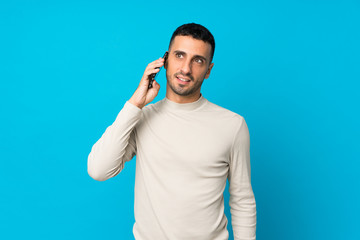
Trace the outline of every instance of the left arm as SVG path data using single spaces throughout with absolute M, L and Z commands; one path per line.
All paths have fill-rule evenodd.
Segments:
M 229 184 L 230 201 L 229 201 L 234 237 L 235 240 L 256 240 L 256 204 L 254 195 L 251 184 L 250 154 L 250 139 L 248 127 L 243 116 L 241 122 L 234 139 L 230 157 L 229 174 L 228 176 Z

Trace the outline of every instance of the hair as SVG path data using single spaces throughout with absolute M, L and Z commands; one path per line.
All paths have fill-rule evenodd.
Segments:
M 193 23 L 187 23 L 189 24 L 184 24 L 178 27 L 174 32 L 170 40 L 169 46 L 169 50 L 173 41 L 176 36 L 190 36 L 196 39 L 201 40 L 205 42 L 210 44 L 212 48 L 210 61 L 211 63 L 214 55 L 215 47 L 215 41 L 213 36 L 208 29 L 203 26 L 199 24 Z

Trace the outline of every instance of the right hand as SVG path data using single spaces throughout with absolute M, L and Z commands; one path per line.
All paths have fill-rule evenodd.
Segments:
M 161 67 L 164 63 L 164 58 L 160 58 L 150 63 L 149 63 L 145 70 L 141 80 L 138 87 L 131 98 L 130 98 L 129 102 L 138 107 L 141 109 L 142 108 L 153 100 L 157 95 L 159 91 L 160 87 L 160 86 L 155 79 L 152 84 L 153 86 L 152 88 L 148 89 L 149 83 L 149 75 L 159 72 Z

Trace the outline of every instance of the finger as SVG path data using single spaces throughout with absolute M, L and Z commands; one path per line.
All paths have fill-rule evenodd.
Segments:
M 150 80 L 151 74 L 155 74 L 161 70 L 158 68 L 154 69 L 152 69 L 145 71 L 143 77 L 140 82 L 140 84 L 144 86 L 148 86 Z
M 154 80 L 152 84 L 152 88 L 151 88 L 148 90 L 149 94 L 155 94 L 155 95 L 159 92 L 160 86 L 156 80 Z
M 148 76 L 154 73 L 156 73 L 160 71 L 160 68 L 155 68 L 151 69 L 145 70 L 144 75 Z
M 148 69 L 149 69 L 163 66 L 164 62 L 165 61 L 158 61 L 151 63 L 145 68 Z
M 159 91 L 160 87 L 160 84 L 155 80 L 154 79 L 153 86 L 156 91 Z
M 164 59 L 162 58 L 160 58 L 148 64 L 148 66 L 149 66 L 163 62 L 164 62 Z

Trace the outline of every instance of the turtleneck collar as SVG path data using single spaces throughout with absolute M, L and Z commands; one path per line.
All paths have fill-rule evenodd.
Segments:
M 162 101 L 163 108 L 167 110 L 178 111 L 192 111 L 197 109 L 204 105 L 208 101 L 203 97 L 202 93 L 200 97 L 198 100 L 188 103 L 177 103 L 172 101 L 165 97 Z

